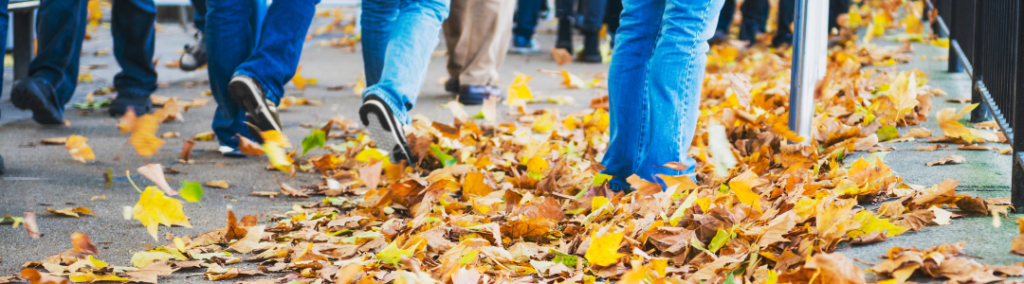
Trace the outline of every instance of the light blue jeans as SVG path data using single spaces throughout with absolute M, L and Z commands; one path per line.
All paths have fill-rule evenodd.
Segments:
M 448 17 L 450 0 L 363 0 L 361 20 L 363 55 L 367 88 L 363 93 L 364 97 L 372 94 L 381 98 L 392 110 L 400 122 L 407 124 L 411 121 L 408 111 L 412 109 L 424 82 L 431 54 L 438 45 L 442 22 Z
M 695 161 L 687 155 L 697 125 L 702 81 L 709 48 L 707 41 L 713 36 L 724 0 L 632 0 L 623 2 L 620 26 L 616 33 L 616 43 L 609 71 L 610 119 L 610 144 L 601 164 L 607 167 L 603 173 L 613 176 L 608 186 L 615 191 L 630 188 L 625 179 L 634 174 L 644 179 L 661 182 L 655 175 L 680 175 L 694 173 Z M 684 172 L 661 167 L 670 162 L 680 162 L 689 166 Z

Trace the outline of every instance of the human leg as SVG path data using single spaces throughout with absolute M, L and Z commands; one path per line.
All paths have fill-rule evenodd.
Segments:
M 646 83 L 647 97 L 650 103 L 647 113 L 650 119 L 646 120 L 644 128 L 650 129 L 647 142 L 640 144 L 639 160 L 634 172 L 642 178 L 652 180 L 659 174 L 673 176 L 693 173 L 696 163 L 686 155 L 692 142 L 699 114 L 700 95 L 707 52 L 709 48 L 707 41 L 713 36 L 718 15 L 724 0 L 702 1 L 671 0 L 666 6 L 665 15 L 651 62 L 659 62 L 659 68 L 651 69 Z M 661 166 L 671 162 L 679 162 L 689 167 L 681 171 Z
M 538 21 L 539 11 L 541 6 L 545 0 L 521 0 L 517 2 L 516 20 L 515 25 L 513 30 L 514 36 L 512 51 L 518 53 L 531 53 L 539 51 L 536 41 L 533 38 Z
M 583 15 L 583 20 L 577 25 L 584 37 L 584 46 L 582 58 L 582 62 L 601 63 L 603 60 L 599 47 L 600 43 L 599 32 L 602 26 L 606 5 L 606 0 L 588 0 L 585 4 Z
M 11 99 L 17 108 L 33 110 L 33 119 L 42 124 L 62 124 L 64 105 L 70 100 L 77 83 L 79 58 L 86 28 L 87 0 L 50 0 L 41 2 L 37 15 L 37 56 L 29 65 L 29 77 L 18 80 L 12 88 Z
M 624 190 L 630 188 L 625 179 L 635 173 L 635 168 L 639 161 L 641 150 L 639 146 L 649 142 L 650 129 L 647 128 L 649 118 L 648 111 L 651 106 L 647 98 L 646 82 L 650 68 L 650 64 L 665 8 L 665 0 L 635 0 L 623 2 L 623 10 L 620 17 L 620 25 L 616 33 L 616 44 L 609 69 L 610 143 L 601 163 L 607 168 L 602 173 L 613 176 L 608 185 L 614 190 Z
M 766 24 L 770 10 L 770 6 L 767 0 L 746 0 L 740 7 L 742 18 L 740 26 L 739 40 L 746 41 L 751 45 L 756 43 L 758 35 L 766 31 Z
M 508 51 L 511 35 L 511 25 L 513 14 L 514 0 L 454 0 L 452 4 L 452 14 L 445 22 L 446 38 L 449 38 L 449 72 L 460 84 L 458 91 L 458 99 L 460 103 L 471 105 L 481 104 L 485 100 L 492 97 L 503 97 L 503 90 L 496 85 L 499 79 L 498 68 L 503 62 Z M 462 26 L 472 26 L 469 30 L 463 29 L 458 38 L 446 31 L 457 29 L 453 25 L 457 23 Z M 452 21 L 458 17 L 460 22 Z
M 410 160 L 410 152 L 401 125 L 411 123 L 408 112 L 414 105 L 422 86 L 432 51 L 437 45 L 442 22 L 447 18 L 450 4 L 449 0 L 405 0 L 397 8 L 400 12 L 393 23 L 386 23 L 395 30 L 388 30 L 389 34 L 383 59 L 380 81 L 363 91 L 364 104 L 359 111 L 360 120 L 380 149 L 390 152 L 391 161 L 396 163 L 400 160 Z M 367 77 L 369 81 L 371 71 L 367 69 Z M 374 3 L 384 7 L 388 3 Z M 388 11 L 384 11 L 379 15 L 387 15 Z M 370 2 L 385 2 L 383 1 L 366 1 Z
M 208 71 L 212 94 L 218 105 L 214 115 L 212 127 L 221 145 L 237 149 L 239 141 L 235 134 L 240 134 L 249 138 L 256 138 L 249 135 L 249 128 L 245 123 L 245 112 L 229 97 L 228 86 L 235 69 L 249 56 L 254 48 L 257 29 L 249 19 L 255 11 L 253 1 L 247 0 L 207 0 L 207 24 L 205 29 L 206 37 L 204 37 L 209 56 Z
M 572 25 L 575 12 L 576 0 L 555 0 L 556 12 L 556 16 L 558 20 L 555 48 L 559 48 L 566 49 L 570 54 L 574 53 L 572 37 Z
M 112 116 L 119 116 L 124 114 L 128 108 L 133 108 L 136 113 L 147 113 L 151 107 L 150 96 L 157 88 L 157 73 L 152 63 L 155 45 L 155 32 L 156 8 L 153 0 L 115 0 L 112 7 L 111 30 L 114 42 L 114 55 L 122 70 L 114 78 L 114 86 L 118 93 L 117 98 L 113 101 L 109 110 Z
M 468 55 L 467 45 L 469 45 L 471 33 L 467 32 L 478 27 L 474 26 L 472 29 L 466 26 L 470 21 L 472 11 L 469 8 L 474 0 L 451 0 L 449 16 L 442 24 L 442 35 L 445 40 L 445 45 L 448 57 L 446 68 L 449 78 L 445 85 L 445 90 L 450 93 L 458 94 L 460 85 L 459 76 L 462 72 L 466 63 Z
M 772 43 L 773 46 L 792 45 L 793 39 L 793 32 L 791 28 L 794 21 L 795 8 L 795 0 L 779 0 L 777 18 L 777 30 L 773 38 Z
M 366 85 L 371 86 L 376 84 L 380 81 L 384 68 L 386 54 L 391 33 L 399 14 L 399 6 L 402 0 L 367 0 L 362 2 L 362 14 L 360 19 L 363 51 L 364 70 L 366 78 Z

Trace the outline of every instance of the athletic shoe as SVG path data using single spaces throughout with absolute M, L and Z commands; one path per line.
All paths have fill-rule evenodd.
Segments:
M 538 41 L 532 38 L 516 35 L 513 38 L 512 48 L 511 46 L 510 50 L 512 53 L 523 54 L 529 54 L 538 52 L 540 50 Z
M 179 69 L 186 71 L 193 71 L 207 64 L 207 55 L 203 32 L 197 32 L 194 37 L 196 38 L 197 42 L 195 45 L 185 44 L 185 51 L 182 55 L 179 62 Z
M 233 101 L 237 103 L 242 109 L 246 111 L 248 122 L 253 124 L 261 131 L 265 131 L 274 130 L 281 131 L 282 129 L 278 113 L 277 104 L 265 98 L 265 93 L 260 84 L 254 79 L 250 77 L 242 75 L 234 75 L 231 80 L 228 87 L 229 93 Z
M 501 87 L 490 85 L 462 85 L 458 94 L 458 101 L 464 105 L 480 105 L 487 99 L 493 97 L 497 97 L 499 101 L 503 98 L 503 92 Z
M 403 126 L 397 119 L 392 111 L 382 99 L 375 95 L 371 94 L 366 97 L 363 104 L 359 110 L 360 121 L 367 131 L 371 138 L 375 141 L 378 149 L 390 152 L 390 163 L 396 164 L 403 160 L 412 162 L 411 155 L 411 151 L 406 140 Z
M 227 157 L 236 158 L 240 158 L 247 157 L 247 155 L 236 149 L 228 146 L 220 146 L 218 150 L 221 152 L 222 156 Z
M 603 59 L 601 55 L 600 48 L 600 41 L 599 37 L 598 32 L 584 32 L 584 47 L 581 56 L 581 61 L 589 63 L 602 63 Z
M 458 78 L 450 78 L 445 82 L 444 86 L 446 91 L 450 93 L 455 94 L 459 93 L 459 86 L 460 86 Z
M 27 77 L 17 81 L 11 91 L 11 101 L 17 108 L 25 110 L 31 110 L 33 113 L 33 118 L 36 122 L 41 124 L 56 125 L 63 124 L 62 106 L 58 106 L 55 97 L 54 88 L 44 81 L 40 79 L 32 77 Z
M 108 108 L 109 114 L 113 117 L 119 117 L 124 115 L 128 109 L 132 109 L 136 114 L 140 115 L 148 113 L 152 108 L 152 104 L 149 96 L 136 96 L 120 95 L 112 100 L 109 110 Z

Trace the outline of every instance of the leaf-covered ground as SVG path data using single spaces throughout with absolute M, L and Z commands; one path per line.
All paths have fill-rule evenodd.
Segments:
M 927 226 L 947 225 L 964 215 L 992 216 L 999 223 L 1009 211 L 1008 199 L 985 199 L 957 193 L 955 179 L 924 187 L 904 183 L 877 153 L 843 164 L 844 156 L 857 151 L 885 153 L 888 143 L 918 139 L 939 143 L 931 150 L 956 142 L 964 150 L 1007 151 L 1001 134 L 964 126 L 958 121 L 972 108 L 932 110 L 932 100 L 943 100 L 944 91 L 927 86 L 928 75 L 919 71 L 887 72 L 879 68 L 904 63 L 913 53 L 909 44 L 888 48 L 872 45 L 883 37 L 944 44 L 924 33 L 919 2 L 867 1 L 841 20 L 853 30 L 864 31 L 861 37 L 845 29 L 833 39 L 827 74 L 817 89 L 813 136 L 807 142 L 788 130 L 789 49 L 714 47 L 709 56 L 698 128 L 690 155 L 699 161 L 696 176 L 629 177 L 634 192 L 610 192 L 599 163 L 608 143 L 607 99 L 593 100 L 590 110 L 570 113 L 535 107 L 528 76 L 518 76 L 510 85 L 507 106 L 489 101 L 478 114 L 467 114 L 458 103 L 448 104 L 455 121 L 432 121 L 420 116 L 406 129 L 417 165 L 392 164 L 352 122 L 340 116 L 317 126 L 297 145 L 278 132 L 263 132 L 264 144 L 243 143 L 243 153 L 269 158 L 268 175 L 317 175 L 323 180 L 315 184 L 280 184 L 280 191 L 253 191 L 253 195 L 310 197 L 310 203 L 295 206 L 287 212 L 255 216 L 224 215 L 224 228 L 197 235 L 172 237 L 165 245 L 132 254 L 132 264 L 107 264 L 93 257 L 97 250 L 86 235 L 72 235 L 71 250 L 27 265 L 22 277 L 37 283 L 64 277 L 74 282 L 131 281 L 152 283 L 179 270 L 203 270 L 209 280 L 247 281 L 251 275 L 271 274 L 249 282 L 268 283 L 737 283 L 863 283 L 867 274 L 899 284 L 912 275 L 957 283 L 989 283 L 1024 274 L 1024 264 L 989 267 L 962 253 L 963 242 L 928 248 L 893 248 L 867 272 L 835 249 L 841 244 L 875 244 Z M 142 189 L 139 202 L 124 214 L 143 223 L 157 242 L 159 225 L 190 225 L 180 201 L 201 202 L 202 187 L 185 183 L 176 191 L 164 182 L 164 168 L 154 164 L 136 170 L 159 186 Z M 120 125 L 135 152 L 144 157 L 160 149 L 159 122 L 175 120 L 192 103 L 171 101 L 159 113 L 123 118 Z M 74 160 L 88 161 L 92 152 L 83 136 L 71 136 L 63 142 Z M 564 77 L 566 88 L 599 88 L 604 81 L 588 82 L 569 72 L 551 71 Z M 915 128 L 901 136 L 895 127 L 915 126 L 926 120 L 938 120 L 940 129 Z M 88 209 L 55 209 L 56 214 L 89 214 Z M 1024 237 L 1013 240 L 1013 253 L 1024 253 Z M 510 112 L 514 122 L 498 123 L 498 112 Z M 954 155 L 928 166 L 964 162 Z M 317 104 L 311 100 L 290 99 L 288 105 Z M 239 262 L 258 264 L 258 269 L 239 269 Z M 301 77 L 297 85 L 316 81 Z M 230 187 L 226 181 L 208 187 Z

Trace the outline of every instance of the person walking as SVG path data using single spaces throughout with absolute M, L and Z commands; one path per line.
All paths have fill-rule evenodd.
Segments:
M 78 80 L 80 55 L 85 33 L 87 17 L 87 0 L 41 0 L 38 12 L 37 30 L 38 54 L 29 65 L 29 76 L 16 81 L 11 92 L 11 100 L 16 107 L 32 111 L 34 120 L 39 123 L 53 125 L 63 123 L 64 107 L 73 96 Z M 118 95 L 112 102 L 108 112 L 113 116 L 122 116 L 129 108 L 140 114 L 149 111 L 152 107 L 150 96 L 157 88 L 157 74 L 152 63 L 154 49 L 156 9 L 153 0 L 115 0 L 112 7 L 111 28 L 114 44 L 113 53 L 122 70 L 114 78 L 114 87 Z
M 687 0 L 633 0 L 624 2 L 616 39 L 616 43 L 609 71 L 610 141 L 607 151 L 601 162 L 606 168 L 602 173 L 614 176 L 609 182 L 609 188 L 617 191 L 630 190 L 626 178 L 634 174 L 648 180 L 658 180 L 655 175 L 662 174 L 674 176 L 694 173 L 695 161 L 687 156 L 697 125 L 703 75 L 709 49 L 708 40 L 714 35 L 716 23 L 724 0 L 697 1 Z M 689 167 L 682 171 L 661 166 L 671 162 L 679 162 Z
M 277 106 L 284 94 L 283 87 L 294 75 L 298 65 L 305 37 L 315 13 L 315 6 L 320 0 L 275 1 L 265 9 L 266 0 L 207 0 L 207 13 L 204 37 L 208 56 L 208 70 L 213 97 L 218 104 L 212 126 L 219 143 L 222 154 L 226 156 L 244 156 L 237 150 L 239 142 L 238 135 L 260 142 L 262 138 L 254 131 L 283 130 L 279 116 Z
M 10 0 L 0 0 L 0 45 L 6 48 L 7 44 L 7 38 L 9 19 L 9 15 L 7 12 L 7 7 Z M 0 175 L 3 175 L 5 171 L 4 162 L 2 155 L 0 155 Z M 4 62 L 4 58 L 0 58 L 0 66 L 3 66 Z M 0 67 L 0 78 L 2 78 L 4 70 Z M 2 80 L 0 80 L 0 90 L 2 90 L 3 84 Z M 0 116 L 2 116 L 1 112 Z
M 191 0 L 191 4 L 193 8 L 193 22 L 196 32 L 194 35 L 196 42 L 192 44 L 187 44 L 183 47 L 185 51 L 179 59 L 179 68 L 184 71 L 193 71 L 207 64 L 206 44 L 204 38 L 207 11 L 206 6 L 206 0 Z
M 499 79 L 498 68 L 503 63 L 509 47 L 512 31 L 511 27 L 515 0 L 451 0 L 450 16 L 444 22 L 442 27 L 448 53 L 447 70 L 450 76 L 445 85 L 445 90 L 456 95 L 459 102 L 465 105 L 478 105 L 490 97 L 502 97 L 503 91 L 497 84 Z
M 361 30 L 365 73 L 368 87 L 362 94 L 364 104 L 358 109 L 360 121 L 376 144 L 377 148 L 389 152 L 390 162 L 397 163 L 402 160 L 412 161 L 411 153 L 404 133 L 403 126 L 412 122 L 408 112 L 413 108 L 425 79 L 428 64 L 433 50 L 438 44 L 442 23 L 448 17 L 450 0 L 363 0 L 362 7 Z

